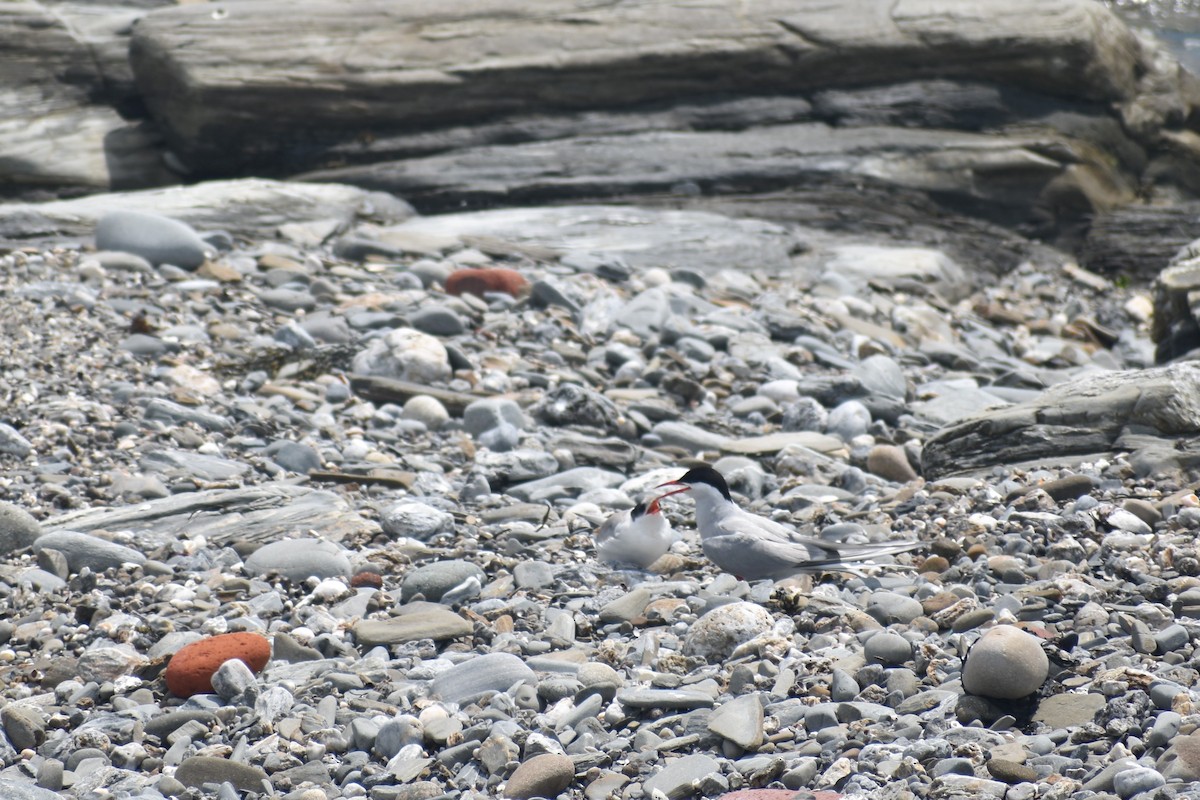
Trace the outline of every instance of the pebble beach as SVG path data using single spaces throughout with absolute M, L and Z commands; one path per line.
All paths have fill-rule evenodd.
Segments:
M 389 230 L 368 226 L 325 246 L 196 231 L 172 220 L 121 212 L 99 225 L 101 240 L 13 252 L 3 257 L 4 393 L 1 669 L 5 796 L 107 798 L 280 796 L 289 798 L 586 797 L 1156 798 L 1189 796 L 1200 769 L 1194 640 L 1200 595 L 1197 498 L 1181 474 L 1119 454 L 1066 467 L 1009 466 L 934 479 L 921 478 L 923 443 L 949 419 L 1021 403 L 1039 392 L 1006 375 L 1054 385 L 1106 370 L 1149 369 L 1148 289 L 1031 263 L 973 292 L 942 260 L 935 275 L 867 277 L 851 289 L 837 269 L 808 273 L 651 267 L 615 258 L 558 258 L 451 245 L 405 256 L 395 242 L 420 239 L 422 217 Z M 815 536 L 923 543 L 864 577 L 831 573 L 746 584 L 703 559 L 687 500 L 663 502 L 680 540 L 647 572 L 599 562 L 590 536 L 598 525 L 697 463 L 712 463 L 728 477 L 738 504 Z M 379 243 L 365 259 L 338 256 L 369 235 Z M 576 211 L 594 221 L 629 213 L 595 207 Z M 897 249 L 893 256 L 928 263 L 928 254 Z M 1109 348 L 1096 344 L 1094 328 L 1113 332 Z

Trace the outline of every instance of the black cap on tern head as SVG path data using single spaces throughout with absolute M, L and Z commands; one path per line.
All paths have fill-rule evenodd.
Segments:
M 674 483 L 691 484 L 701 483 L 709 485 L 718 490 L 726 500 L 733 501 L 727 483 L 719 472 L 711 467 L 705 466 L 691 469 Z
M 632 509 L 630 512 L 630 516 L 631 520 L 636 520 L 638 519 L 647 513 L 647 504 L 644 502 L 638 502 Z

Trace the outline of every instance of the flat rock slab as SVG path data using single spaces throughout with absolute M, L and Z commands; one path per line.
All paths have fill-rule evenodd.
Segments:
M 102 530 L 137 532 L 147 548 L 181 537 L 202 535 L 212 541 L 225 545 L 240 540 L 264 543 L 279 540 L 299 530 L 319 530 L 325 539 L 335 541 L 360 533 L 375 533 L 379 529 L 353 512 L 345 501 L 334 493 L 283 483 L 275 483 L 230 490 L 218 489 L 179 494 L 131 506 L 85 509 L 48 520 L 43 526 L 44 531 L 70 530 L 84 532 Z
M 415 602 L 403 608 L 403 613 L 388 620 L 362 620 L 354 626 L 355 637 L 360 646 L 369 647 L 380 645 L 386 646 L 424 639 L 441 641 L 467 635 L 473 631 L 472 623 L 446 608 L 433 603 Z
M 911 189 L 934 192 L 958 205 L 987 203 L 990 215 L 1023 218 L 1047 189 L 1058 185 L 1069 163 L 1093 161 L 1088 150 L 1047 129 L 1031 135 L 1007 135 L 893 127 L 836 128 L 822 123 L 799 123 L 730 131 L 656 132 L 483 147 L 418 158 L 307 174 L 309 179 L 338 181 L 394 193 L 428 214 L 469 207 L 595 200 L 612 197 L 652 193 L 673 193 L 681 186 L 695 186 L 701 194 L 768 191 L 816 181 L 830 175 L 848 175 Z M 1121 184 L 1121 174 L 1109 171 L 1106 159 L 1088 165 L 1109 184 Z
M 415 218 L 394 226 L 372 229 L 362 234 L 399 248 L 413 242 L 436 243 L 437 250 L 473 246 L 543 251 L 548 258 L 579 256 L 621 259 L 634 269 L 654 267 L 684 267 L 708 273 L 728 268 L 780 270 L 790 267 L 790 250 L 799 242 L 784 226 L 757 220 L 732 218 L 707 212 L 638 209 L 626 206 L 587 205 L 540 208 L 506 209 Z
M 1173 439 L 1200 434 L 1200 364 L 1183 363 L 1155 369 L 1099 373 L 1068 381 L 1048 389 L 1032 401 L 985 412 L 944 427 L 927 442 L 923 451 L 923 474 L 931 480 L 950 474 L 1024 462 L 1060 462 L 1063 458 L 1104 454 L 1132 442 L 1156 438 Z
M 866 0 L 855 15 L 821 0 L 765 0 L 733 5 L 717 0 L 691 4 L 684 13 L 670 0 L 595 5 L 574 0 L 546 0 L 533 6 L 514 0 L 471 0 L 448 8 L 414 0 L 363 0 L 334 4 L 316 1 L 250 0 L 238 3 L 236 13 L 216 15 L 202 5 L 161 9 L 138 20 L 131 41 L 131 60 L 138 85 L 174 151 L 198 174 L 221 175 L 252 164 L 284 170 L 320 164 L 322 150 L 391 131 L 443 127 L 536 110 L 622 107 L 690 96 L 761 94 L 941 76 L 998 80 L 1052 93 L 1104 101 L 1124 100 L 1135 94 L 1142 52 L 1135 37 L 1107 8 L 1081 0 L 1018 0 L 1000 7 L 965 0 L 936 4 Z
M 324 223 L 331 233 L 366 218 L 393 222 L 406 218 L 411 212 L 402 202 L 354 187 L 335 184 L 287 183 L 258 179 L 213 182 L 140 191 L 95 195 L 76 199 L 41 203 L 0 204 L 0 238 L 15 241 L 38 241 L 66 237 L 92 237 L 99 219 L 112 211 L 123 210 L 149 212 L 180 220 L 199 230 L 223 230 L 239 236 L 274 236 L 281 228 Z

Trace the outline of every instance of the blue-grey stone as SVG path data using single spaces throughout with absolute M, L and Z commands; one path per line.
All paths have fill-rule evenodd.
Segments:
M 0 554 L 8 554 L 15 550 L 30 546 L 41 534 L 41 527 L 34 517 L 23 509 L 15 505 L 7 503 L 0 503 Z
M 503 398 L 488 398 L 471 402 L 464 410 L 463 421 L 465 430 L 475 437 L 495 428 L 506 422 L 519 429 L 524 429 L 528 423 L 520 407 L 514 401 Z
M 309 538 L 276 541 L 265 545 L 245 559 L 244 566 L 247 574 L 263 576 L 273 572 L 293 581 L 300 581 L 312 576 L 320 578 L 347 577 L 351 576 L 351 566 L 343 548 L 331 542 Z
M 826 426 L 826 433 L 837 436 L 847 442 L 858 436 L 866 433 L 871 423 L 871 414 L 864 404 L 856 400 L 847 400 L 836 407 L 830 412 Z
M 445 336 L 453 336 L 461 334 L 467 329 L 460 316 L 453 310 L 441 305 L 434 304 L 422 307 L 408 316 L 408 322 L 413 328 L 432 335 Z
M 1143 793 L 1149 792 L 1162 786 L 1166 783 L 1165 777 L 1156 770 L 1148 767 L 1135 766 L 1117 773 L 1113 776 L 1113 787 L 1116 794 L 1124 800 Z
M 170 264 L 188 269 L 197 269 L 214 252 L 214 248 L 206 242 L 188 224 L 160 215 L 141 211 L 124 210 L 107 213 L 97 223 L 95 242 L 97 250 L 120 251 L 137 255 L 154 265 Z
M 307 474 L 322 467 L 322 460 L 319 454 L 312 447 L 297 442 L 286 440 L 277 440 L 262 451 L 274 462 L 288 471 L 303 474 Z
M 53 531 L 40 536 L 34 543 L 34 550 L 52 549 L 62 553 L 66 556 L 71 572 L 78 572 L 86 566 L 96 573 L 128 563 L 140 565 L 145 563 L 147 559 L 143 554 L 131 548 L 84 533 L 69 531 Z
M 406 574 L 401 586 L 401 602 L 408 603 L 418 594 L 431 602 L 439 602 L 445 594 L 472 578 L 482 583 L 486 577 L 481 568 L 470 562 L 463 560 L 446 560 L 430 563 L 413 569 Z
M 877 633 L 865 642 L 864 653 L 869 662 L 891 665 L 903 664 L 912 657 L 912 645 L 908 640 L 898 634 L 887 631 Z
M 432 685 L 433 694 L 448 702 L 459 703 L 486 693 L 505 691 L 521 682 L 536 683 L 536 674 L 518 657 L 510 653 L 494 652 L 468 659 L 438 674 L 434 679 Z

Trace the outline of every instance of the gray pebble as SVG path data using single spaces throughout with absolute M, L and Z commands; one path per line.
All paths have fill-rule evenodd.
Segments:
M 283 540 L 264 545 L 253 552 L 244 562 L 246 572 L 252 575 L 264 576 L 270 573 L 276 573 L 292 581 L 299 581 L 312 576 L 320 578 L 347 577 L 351 576 L 351 566 L 343 548 L 331 542 L 308 538 Z
M 98 220 L 95 236 L 96 250 L 119 251 L 136 255 L 155 265 L 170 264 L 189 269 L 195 269 L 202 265 L 214 250 L 187 224 L 161 215 L 138 211 L 123 210 L 108 213 Z

